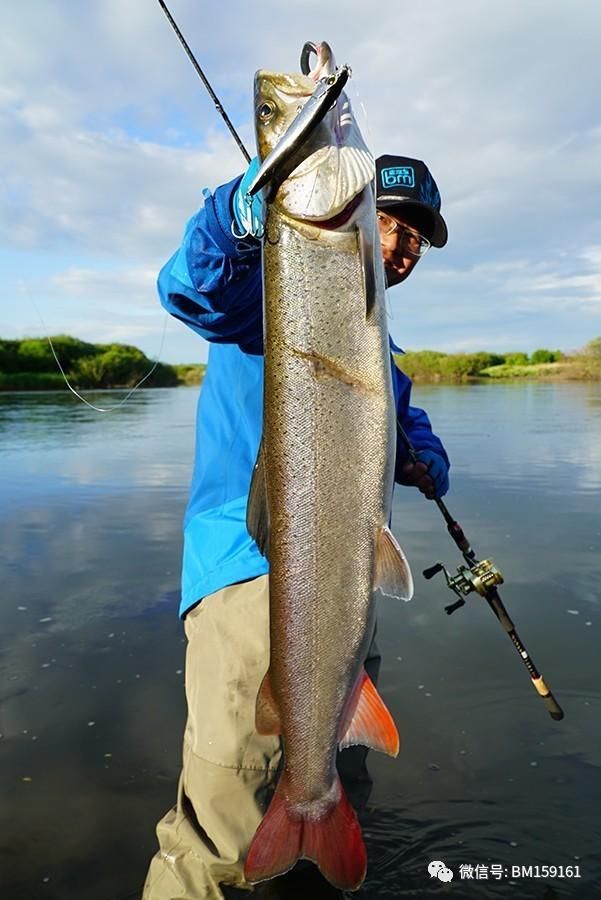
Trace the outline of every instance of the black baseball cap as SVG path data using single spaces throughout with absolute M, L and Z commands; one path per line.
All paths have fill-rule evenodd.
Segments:
M 430 241 L 433 246 L 441 249 L 447 243 L 448 233 L 446 224 L 440 213 L 441 199 L 437 186 L 428 168 L 423 161 L 401 156 L 383 155 L 376 160 L 376 205 L 378 209 L 398 208 L 398 215 L 402 214 L 401 206 L 406 212 L 410 210 L 415 214 L 418 221 L 416 225 Z

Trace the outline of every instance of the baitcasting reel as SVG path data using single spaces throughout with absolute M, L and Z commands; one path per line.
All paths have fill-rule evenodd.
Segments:
M 469 567 L 465 565 L 459 566 L 457 570 L 458 574 L 453 577 L 449 572 L 440 562 L 423 571 L 424 578 L 429 579 L 440 572 L 444 572 L 448 587 L 459 597 L 458 601 L 444 608 L 449 615 L 465 604 L 464 597 L 474 591 L 486 598 L 489 590 L 497 585 L 502 584 L 504 580 L 500 571 L 490 560 L 482 560 Z

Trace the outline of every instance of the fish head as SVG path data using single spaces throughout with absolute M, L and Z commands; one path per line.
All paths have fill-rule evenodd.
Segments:
M 255 76 L 254 98 L 255 110 L 255 125 L 258 156 L 262 162 L 281 142 L 300 111 L 311 96 L 315 88 L 315 82 L 308 76 L 300 74 L 286 74 L 259 70 Z
M 375 173 L 374 158 L 365 143 L 355 119 L 348 95 L 343 91 L 315 128 L 294 150 L 285 177 L 269 199 L 286 216 L 312 224 L 339 228 L 349 224 L 355 210 L 360 204 L 362 193 L 373 180 Z M 305 44 L 300 63 L 306 73 L 283 74 L 260 70 L 255 75 L 255 122 L 258 154 L 262 162 L 282 142 L 289 139 L 289 130 L 313 94 L 317 83 L 336 73 L 335 64 L 329 45 L 324 42 L 320 44 Z M 318 59 L 313 69 L 309 69 L 308 58 L 313 51 Z

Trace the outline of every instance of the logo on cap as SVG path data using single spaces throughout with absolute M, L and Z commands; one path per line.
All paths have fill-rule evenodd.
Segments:
M 415 177 L 414 168 L 410 166 L 397 166 L 382 169 L 381 174 L 382 187 L 387 188 L 400 187 L 411 188 L 415 188 Z

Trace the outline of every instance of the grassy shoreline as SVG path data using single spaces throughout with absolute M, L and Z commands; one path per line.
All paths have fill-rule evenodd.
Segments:
M 507 358 L 518 354 L 499 355 L 482 353 L 468 354 L 444 354 L 433 351 L 417 351 L 395 356 L 398 366 L 416 383 L 443 384 L 472 382 L 487 383 L 495 383 L 519 380 L 562 381 L 601 381 L 601 355 L 588 354 L 584 352 L 570 356 L 563 356 L 555 361 L 541 362 L 524 361 L 516 362 L 507 362 Z

